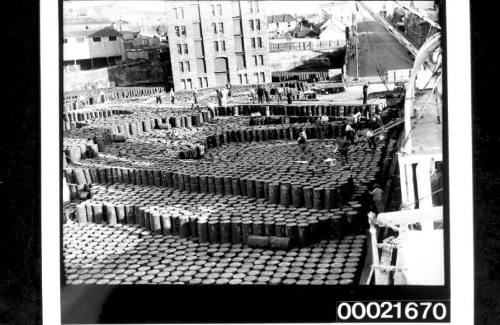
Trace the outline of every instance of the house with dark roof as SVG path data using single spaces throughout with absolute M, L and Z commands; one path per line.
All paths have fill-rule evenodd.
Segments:
M 273 15 L 267 17 L 268 33 L 284 34 L 289 32 L 295 28 L 297 24 L 297 21 L 295 17 L 289 14 L 283 14 L 279 15 Z
M 112 26 L 94 29 L 67 30 L 64 25 L 63 42 L 63 65 L 79 65 L 81 70 L 93 69 L 113 65 L 126 59 L 123 38 L 123 34 L 117 31 Z
M 295 38 L 318 38 L 321 32 L 321 24 L 314 24 L 305 20 L 301 20 L 297 25 L 291 32 L 291 35 Z

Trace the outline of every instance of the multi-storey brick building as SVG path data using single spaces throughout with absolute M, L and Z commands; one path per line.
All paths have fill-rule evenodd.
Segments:
M 271 72 L 268 65 L 269 55 L 269 45 L 267 31 L 267 18 L 264 8 L 256 1 L 236 1 L 173 1 L 165 3 L 165 7 L 170 58 L 172 81 L 175 90 L 186 90 L 209 87 L 224 86 L 228 83 L 233 85 L 259 83 L 271 81 Z

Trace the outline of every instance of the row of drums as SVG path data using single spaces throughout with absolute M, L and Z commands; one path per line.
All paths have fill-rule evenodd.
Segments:
M 67 284 L 77 285 L 82 284 L 250 284 L 345 285 L 358 284 L 366 252 L 366 239 L 365 235 L 347 236 L 340 240 L 336 239 L 323 240 L 309 247 L 295 248 L 288 251 L 276 250 L 255 249 L 238 244 L 226 243 L 200 243 L 187 238 L 179 238 L 149 234 L 136 225 L 117 225 L 112 227 L 92 224 L 82 225 L 69 223 L 64 226 L 63 247 L 64 256 L 63 260 Z
M 353 178 L 346 176 L 342 176 L 334 181 L 318 184 L 318 186 L 299 183 L 284 182 L 282 183 L 274 179 L 260 179 L 235 175 L 231 176 L 185 174 L 181 172 L 120 168 L 66 168 L 64 172 L 68 183 L 80 185 L 94 183 L 100 184 L 113 183 L 162 186 L 189 193 L 198 193 L 243 196 L 260 199 L 264 199 L 273 204 L 280 204 L 285 206 L 292 205 L 296 207 L 302 207 L 319 209 L 326 208 L 333 208 L 346 201 L 354 191 Z M 368 181 L 374 181 L 376 177 L 371 177 Z
M 185 128 L 200 127 L 205 123 L 212 121 L 211 115 L 206 111 L 198 113 L 194 113 L 189 115 L 179 115 L 170 117 L 143 119 L 135 119 L 123 124 L 110 124 L 110 127 L 114 135 L 121 135 L 127 138 L 131 136 L 139 135 L 150 132 L 155 129 Z
M 291 104 L 284 105 L 270 104 L 239 104 L 241 105 L 227 106 L 215 106 L 215 116 L 251 115 L 253 113 L 259 113 L 265 116 L 273 115 L 308 116 L 319 116 L 346 117 L 354 114 L 360 112 L 364 115 L 368 112 L 372 113 L 381 111 L 379 105 L 368 105 L 364 104 L 350 105 L 343 105 L 335 104 L 331 105 Z
M 312 241 L 331 236 L 339 237 L 363 226 L 362 222 L 366 211 L 362 204 L 366 199 L 366 189 L 359 191 L 348 202 L 337 208 L 323 210 L 289 207 L 285 208 L 271 204 L 265 204 L 263 200 L 241 199 L 198 194 L 185 196 L 178 192 L 162 191 L 162 196 L 155 196 L 155 191 L 138 187 L 91 187 L 91 200 L 74 205 L 65 212 L 66 219 L 75 219 L 78 223 L 139 224 L 156 233 L 186 237 L 198 237 L 200 241 L 246 243 L 246 239 L 249 235 L 264 236 L 273 236 L 294 238 L 303 246 Z
M 254 128 L 244 128 L 224 131 L 206 136 L 205 145 L 209 148 L 213 148 L 224 144 L 236 142 L 246 142 L 276 140 L 296 140 L 299 136 L 300 132 L 304 130 L 308 139 L 340 138 L 345 136 L 346 123 L 338 122 L 331 122 L 317 126 L 312 124 L 299 124 L 289 125 L 287 124 L 274 127 Z M 362 128 L 364 124 L 360 123 Z
M 64 112 L 81 109 L 86 106 L 98 104 L 116 100 L 158 95 L 159 94 L 163 94 L 164 92 L 162 87 L 126 87 L 122 88 L 101 89 L 90 91 L 82 91 L 66 94 L 63 97 L 65 101 L 63 107 Z

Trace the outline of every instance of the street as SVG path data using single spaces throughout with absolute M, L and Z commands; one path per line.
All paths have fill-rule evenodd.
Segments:
M 412 68 L 413 62 L 411 55 L 406 48 L 402 45 L 379 23 L 371 16 L 367 13 L 363 11 L 361 20 L 357 24 L 359 43 L 357 44 L 358 48 L 359 72 L 359 77 L 378 77 L 377 68 L 385 74 L 386 70 L 407 69 Z M 356 57 L 354 54 L 354 59 L 349 58 L 347 65 L 347 72 L 350 77 L 356 77 Z M 354 53 L 354 49 L 352 49 L 350 53 Z

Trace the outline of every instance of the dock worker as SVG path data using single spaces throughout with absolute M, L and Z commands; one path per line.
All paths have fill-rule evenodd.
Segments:
M 175 102 L 175 93 L 172 87 L 170 90 L 170 95 L 171 103 L 174 104 Z
M 221 89 L 216 88 L 215 91 L 216 91 L 216 95 L 218 103 L 218 106 L 222 106 L 222 94 L 220 90 Z
M 255 104 L 255 100 L 256 92 L 254 87 L 251 87 L 250 90 L 251 97 L 252 99 L 252 103 Z
M 362 116 L 362 115 L 360 111 L 359 111 L 353 115 L 353 125 L 355 130 L 358 131 L 359 129 L 359 122 Z
M 377 183 L 376 183 L 373 190 L 368 192 L 371 196 L 372 194 L 373 203 L 375 207 L 377 213 L 385 212 L 383 200 L 384 192 L 380 187 L 381 186 Z
M 346 137 L 351 143 L 352 144 L 354 144 L 354 140 L 356 135 L 357 135 L 355 130 L 352 127 L 350 123 L 346 125 L 346 127 L 345 131 Z
M 288 104 L 292 104 L 292 96 L 293 94 L 291 88 L 287 87 L 286 90 L 287 102 Z
M 194 100 L 194 104 L 198 104 L 198 90 L 199 89 L 195 88 L 193 94 Z
M 263 89 L 260 84 L 259 86 L 258 84 L 257 91 L 258 103 L 263 103 L 264 90 Z
M 301 159 L 304 160 L 306 159 L 307 145 L 307 136 L 304 128 L 302 130 L 299 135 L 297 142 L 301 152 Z
M 367 103 L 368 87 L 369 87 L 368 83 L 365 83 L 363 86 L 363 104 L 366 104 Z
M 370 129 L 369 128 L 366 134 L 368 143 L 368 145 L 370 150 L 376 150 L 376 140 L 374 134 L 374 132 Z
M 341 139 L 334 150 L 334 152 L 338 152 L 337 151 L 340 153 L 341 163 L 342 166 L 346 164 L 344 163 L 348 163 L 348 152 L 350 144 L 348 140 L 345 138 L 343 139 Z
M 264 91 L 265 99 L 266 103 L 269 103 L 270 99 L 270 95 L 269 88 L 268 86 L 264 86 Z

